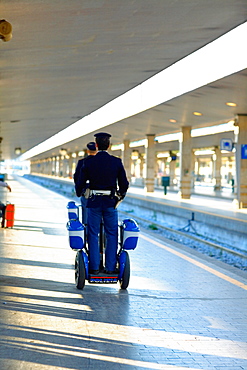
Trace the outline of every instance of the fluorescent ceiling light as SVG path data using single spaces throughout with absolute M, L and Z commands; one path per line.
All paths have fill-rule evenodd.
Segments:
M 158 159 L 162 158 L 166 158 L 170 157 L 170 153 L 168 152 L 160 152 L 162 153 L 158 153 L 157 156 Z
M 143 139 L 141 140 L 130 142 L 129 146 L 130 148 L 144 146 L 146 145 L 147 139 Z
M 212 126 L 210 127 L 200 128 L 191 130 L 191 137 L 194 137 L 205 136 L 219 133 L 233 131 L 235 130 L 234 123 L 234 121 L 229 121 L 229 122 L 224 124 Z
M 179 96 L 232 74 L 247 68 L 246 48 L 242 46 L 246 43 L 247 21 L 239 26 L 198 50 L 179 61 L 122 95 L 118 97 L 92 113 L 84 117 L 68 127 L 20 156 L 21 160 L 27 159 L 95 131 L 156 106 Z M 238 52 L 237 57 L 229 58 L 229 44 Z
M 156 140 L 160 143 L 174 141 L 178 141 L 180 138 L 181 137 L 181 133 L 179 131 L 178 133 L 168 134 L 155 137 L 155 141 Z
M 111 151 L 122 150 L 123 152 L 124 148 L 124 144 L 115 144 L 117 145 L 112 145 L 111 147 Z
M 198 156 L 201 155 L 212 155 L 216 152 L 212 150 L 197 150 L 199 151 L 195 151 L 194 154 Z
M 233 131 L 235 130 L 234 121 L 228 121 L 230 122 L 224 124 L 207 127 L 202 128 L 194 129 L 191 130 L 191 137 L 194 137 L 205 136 L 219 133 Z M 156 140 L 160 143 L 174 141 L 176 141 L 180 139 L 181 134 L 180 132 L 178 133 L 168 134 L 155 137 L 155 141 Z

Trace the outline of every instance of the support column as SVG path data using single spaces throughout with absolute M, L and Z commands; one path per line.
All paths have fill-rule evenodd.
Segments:
M 221 151 L 219 147 L 217 145 L 215 148 L 214 173 L 215 183 L 214 190 L 216 191 L 220 191 L 221 189 L 221 174 L 222 158 Z
M 43 174 L 44 174 L 45 165 L 45 161 L 46 160 L 42 159 L 40 161 L 40 173 Z
M 56 157 L 52 157 L 52 166 L 51 175 L 54 176 L 55 176 L 56 172 Z
M 148 134 L 147 136 L 146 134 L 147 141 L 145 149 L 146 157 L 146 173 L 145 186 L 145 190 L 148 192 L 154 192 L 154 176 L 155 156 L 155 144 L 154 140 L 155 136 L 154 134 Z
M 55 176 L 59 176 L 59 172 L 60 164 L 59 166 L 60 161 L 60 157 L 58 156 L 56 156 L 55 165 Z
M 49 174 L 49 162 L 47 157 L 44 161 L 44 174 L 47 175 Z
M 33 161 L 31 163 L 31 173 L 39 173 L 39 166 L 40 162 L 37 160 Z
M 199 163 L 200 165 L 199 161 L 199 158 L 195 156 L 195 181 L 199 181 Z
M 41 166 L 42 168 L 41 160 L 37 160 L 36 171 L 37 173 L 41 173 Z
M 154 170 L 154 186 L 160 185 L 158 181 L 159 181 L 158 175 L 159 169 L 159 165 L 156 155 L 155 158 L 155 162 L 154 167 L 155 165 Z
M 72 155 L 72 152 L 71 154 L 70 152 L 68 161 L 69 173 L 69 178 L 72 179 L 73 177 L 73 165 L 74 159 Z
M 47 175 L 49 175 L 49 177 L 52 173 L 52 159 L 50 156 L 47 160 Z
M 236 152 L 236 167 L 237 177 L 236 175 L 237 181 L 237 201 L 239 208 L 247 208 L 247 114 L 239 114 L 235 123 L 235 125 L 239 127 L 239 131 L 237 139 Z
M 77 165 L 80 158 L 79 156 L 79 152 L 78 150 L 73 153 L 72 154 L 73 159 L 72 168 L 72 176 L 74 175 L 76 168 Z
M 140 176 L 143 180 L 144 176 L 144 157 L 141 153 L 139 156 L 140 162 Z
M 170 188 L 173 187 L 174 187 L 174 181 L 176 178 L 176 172 L 175 174 L 176 166 L 176 159 L 175 161 L 174 159 L 170 161 L 169 165 L 169 169 L 170 183 Z
M 196 159 L 195 152 L 192 148 L 191 155 L 191 189 L 194 189 L 195 185 L 195 167 Z
M 34 168 L 35 170 L 35 164 L 31 159 L 30 164 L 30 172 L 31 174 L 35 172 Z
M 43 172 L 46 176 L 48 173 L 48 159 L 46 159 L 48 158 L 44 159 L 43 168 L 44 168 Z
M 125 139 L 123 142 L 124 146 L 123 153 L 123 162 L 127 177 L 130 182 L 131 179 L 131 148 L 129 147 L 130 141 L 130 140 Z
M 185 126 L 187 127 L 182 127 L 182 133 L 180 143 L 180 190 L 181 198 L 184 199 L 190 199 L 191 193 L 191 183 L 192 175 L 191 177 L 192 168 L 191 170 L 192 155 L 191 132 L 191 127 L 189 126 Z
M 236 181 L 236 170 L 235 159 L 233 162 L 233 157 L 229 157 L 228 165 L 228 169 L 227 180 L 230 185 L 231 183 L 232 189 L 232 193 L 235 193 L 236 195 L 235 179 Z
M 59 157 L 59 172 L 58 176 L 60 177 L 63 177 L 64 173 L 64 157 L 65 156 L 61 155 Z

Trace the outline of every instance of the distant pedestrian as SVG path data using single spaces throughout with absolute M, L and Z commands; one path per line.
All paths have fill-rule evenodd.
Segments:
M 11 188 L 6 182 L 0 181 L 0 187 L 6 187 L 11 193 Z
M 1 226 L 3 229 L 5 222 L 5 217 L 6 205 L 0 201 L 0 208 L 2 220 L 1 222 Z M 6 182 L 0 181 L 0 187 L 4 187 L 8 189 L 11 193 L 11 188 Z

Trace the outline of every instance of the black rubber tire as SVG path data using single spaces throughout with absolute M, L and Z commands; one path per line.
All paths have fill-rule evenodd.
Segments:
M 120 285 L 121 289 L 126 289 L 128 287 L 130 278 L 130 261 L 128 253 L 125 250 L 124 252 L 126 255 L 126 261 L 124 270 L 122 278 L 120 281 Z
M 75 282 L 77 289 L 83 289 L 85 285 L 85 267 L 83 258 L 82 253 L 82 251 L 78 251 L 76 255 L 75 262 Z

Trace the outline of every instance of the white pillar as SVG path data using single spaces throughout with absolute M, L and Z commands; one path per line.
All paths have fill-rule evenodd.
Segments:
M 194 189 L 195 183 L 195 170 L 196 156 L 194 151 L 192 148 L 191 155 L 191 189 Z
M 215 179 L 215 183 L 214 190 L 216 191 L 220 191 L 221 189 L 221 173 L 222 157 L 220 148 L 217 145 L 215 148 L 214 169 L 214 173 L 213 175 Z
M 155 136 L 154 134 L 147 134 L 146 136 L 147 140 L 146 147 L 145 146 L 146 160 L 146 171 L 145 188 L 147 192 L 154 192 L 154 176 L 155 156 L 155 144 L 154 140 Z
M 176 178 L 176 171 L 175 173 L 176 167 L 176 160 L 171 160 L 169 164 L 169 169 L 170 183 L 170 187 L 174 187 L 175 184 L 174 181 Z
M 130 182 L 131 179 L 131 150 L 130 146 L 129 148 L 130 140 L 125 139 L 123 142 L 124 146 L 123 153 L 123 162 L 127 177 Z
M 236 157 L 236 161 L 237 183 L 237 201 L 239 208 L 247 208 L 247 114 L 239 114 L 235 123 L 235 125 L 239 127 L 239 131 L 237 140 Z
M 182 130 L 180 142 L 180 188 L 181 198 L 186 199 L 190 199 L 191 193 L 191 188 L 192 170 L 191 166 L 192 160 L 191 134 L 191 127 L 189 126 L 185 126 L 187 127 L 182 127 Z

